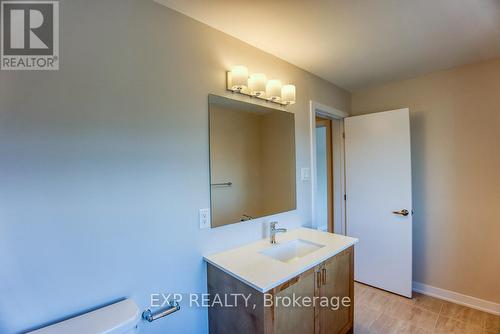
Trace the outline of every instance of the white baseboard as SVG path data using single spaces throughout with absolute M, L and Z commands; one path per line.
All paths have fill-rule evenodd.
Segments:
M 435 287 L 425 284 L 413 281 L 413 290 L 420 293 L 434 297 L 451 302 L 493 314 L 500 315 L 500 304 L 455 292 Z

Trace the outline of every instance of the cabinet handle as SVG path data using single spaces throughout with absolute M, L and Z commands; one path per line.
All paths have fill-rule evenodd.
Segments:
M 322 283 L 324 286 L 327 282 L 327 278 L 326 277 L 327 273 L 326 268 L 322 268 L 322 276 L 321 274 L 322 279 Z
M 320 271 L 317 271 L 315 272 L 316 276 L 316 283 L 318 289 L 321 285 L 321 275 Z

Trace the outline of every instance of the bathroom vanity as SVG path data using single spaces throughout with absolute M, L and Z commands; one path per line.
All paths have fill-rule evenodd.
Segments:
M 268 238 L 234 249 L 204 257 L 207 263 L 208 291 L 210 295 L 209 320 L 210 333 L 246 333 L 279 334 L 352 333 L 353 325 L 354 296 L 353 291 L 354 245 L 358 240 L 353 238 L 305 228 L 304 227 L 276 236 L 277 243 L 272 245 Z
M 206 255 L 209 299 L 209 329 L 212 334 L 303 334 L 350 333 L 353 328 L 353 278 L 354 245 L 357 239 L 306 228 L 301 228 L 288 232 L 271 222 L 269 238 L 216 254 Z M 221 96 L 209 95 L 210 180 L 210 219 L 212 228 L 291 211 L 297 207 L 296 195 L 295 124 L 294 114 L 288 111 L 231 99 Z

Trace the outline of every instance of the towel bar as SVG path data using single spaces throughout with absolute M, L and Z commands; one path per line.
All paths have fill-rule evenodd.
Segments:
M 232 182 L 225 182 L 223 183 L 212 183 L 211 186 L 228 186 L 228 187 L 232 186 Z

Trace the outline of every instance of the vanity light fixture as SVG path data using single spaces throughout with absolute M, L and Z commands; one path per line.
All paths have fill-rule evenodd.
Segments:
M 274 79 L 268 81 L 266 87 L 266 94 L 269 100 L 275 102 L 280 102 L 281 100 L 281 93 L 282 85 L 280 80 Z
M 296 90 L 295 85 L 289 84 L 282 86 L 281 93 L 281 99 L 283 103 L 288 104 L 294 104 L 296 99 Z
M 249 80 L 248 79 L 249 85 L 248 85 L 250 92 L 250 94 L 257 97 L 265 97 L 266 93 L 266 88 L 267 78 L 265 74 L 261 73 L 255 73 L 250 75 Z
M 246 89 L 248 84 L 248 70 L 245 66 L 241 65 L 236 65 L 238 66 L 233 66 L 233 67 L 231 71 L 231 77 L 232 83 L 231 90 L 240 92 Z
M 295 85 L 291 84 L 282 85 L 279 79 L 267 80 L 265 73 L 254 73 L 249 76 L 247 68 L 242 65 L 232 66 L 232 70 L 227 72 L 227 89 L 230 91 L 257 98 L 282 105 L 284 106 L 296 103 L 296 90 Z

